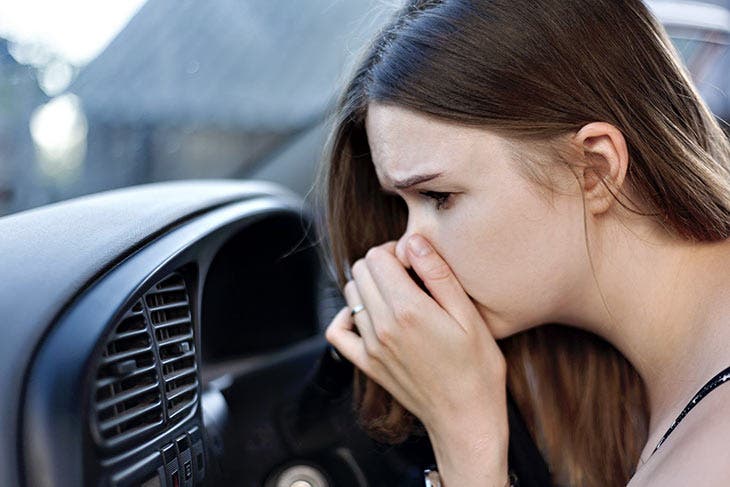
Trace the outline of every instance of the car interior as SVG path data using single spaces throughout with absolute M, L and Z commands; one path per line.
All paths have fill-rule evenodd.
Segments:
M 148 184 L 85 196 L 0 219 L 0 234 L 15 236 L 2 241 L 2 254 L 17 257 L 3 260 L 2 273 L 9 284 L 0 297 L 1 315 L 15 326 L 7 329 L 1 348 L 9 366 L 1 369 L 3 424 L 2 449 L 3 485 L 48 485 L 173 486 L 210 485 L 321 486 L 423 485 L 423 469 L 434 461 L 427 437 L 415 437 L 398 446 L 379 444 L 360 431 L 352 411 L 352 366 L 336 354 L 323 338 L 323 329 L 343 302 L 323 266 L 310 215 L 299 196 L 279 185 L 262 181 L 205 180 Z M 536 472 L 540 457 L 515 409 L 511 409 L 513 468 L 523 464 L 522 485 L 542 485 Z
M 436 462 L 427 436 L 415 435 L 398 445 L 381 444 L 368 436 L 358 424 L 353 407 L 353 367 L 324 339 L 324 330 L 345 302 L 326 262 L 314 208 L 307 200 L 327 124 L 319 121 L 234 178 L 195 178 L 130 185 L 45 204 L 0 218 L 0 331 L 0 486 L 51 486 L 172 487 L 209 486 L 318 487 L 423 486 L 424 470 Z M 730 99 L 718 95 L 728 83 L 730 25 L 711 12 L 730 11 L 723 1 L 709 2 L 714 9 L 689 14 L 678 7 L 690 2 L 651 2 L 694 73 L 702 73 L 706 97 L 718 119 L 730 116 Z M 508 393 L 509 465 L 523 487 L 551 486 L 550 471 Z

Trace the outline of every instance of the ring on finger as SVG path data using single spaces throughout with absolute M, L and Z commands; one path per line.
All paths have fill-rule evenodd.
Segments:
M 354 306 L 351 311 L 349 315 L 354 316 L 361 311 L 363 311 L 365 308 L 363 304 L 359 304 L 355 306 Z

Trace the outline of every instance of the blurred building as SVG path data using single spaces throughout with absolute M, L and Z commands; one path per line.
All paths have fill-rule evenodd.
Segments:
M 17 63 L 8 50 L 8 42 L 4 39 L 0 39 L 0 215 L 10 213 L 25 208 L 45 203 L 47 197 L 42 188 L 38 188 L 35 182 L 37 176 L 35 166 L 35 157 L 29 127 L 31 116 L 36 107 L 46 102 L 48 98 L 39 87 L 33 69 Z
M 313 168 L 324 140 L 322 124 L 345 65 L 383 18 L 382 1 L 290 0 L 218 0 L 214 2 L 169 0 L 149 0 L 103 53 L 84 69 L 69 89 L 79 97 L 89 124 L 87 156 L 83 176 L 67 189 L 68 193 L 91 192 L 111 187 L 178 178 L 265 176 L 277 166 L 271 161 L 291 154 L 301 160 L 293 174 L 289 166 L 286 184 L 303 194 L 310 185 Z

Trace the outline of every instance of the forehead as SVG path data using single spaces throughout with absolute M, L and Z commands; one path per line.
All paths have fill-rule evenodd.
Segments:
M 472 169 L 474 164 L 478 164 L 481 154 L 503 154 L 505 149 L 497 136 L 479 128 L 462 126 L 437 119 L 406 108 L 378 103 L 371 103 L 368 108 L 365 124 L 373 162 L 380 181 L 385 184 L 417 174 L 442 172 L 446 174 Z

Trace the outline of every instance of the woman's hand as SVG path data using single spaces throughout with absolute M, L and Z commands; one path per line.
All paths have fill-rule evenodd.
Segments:
M 406 408 L 419 418 L 429 432 L 442 476 L 447 479 L 445 468 L 453 471 L 449 476 L 451 485 L 468 485 L 469 473 L 476 467 L 495 481 L 506 478 L 507 467 L 506 362 L 483 319 L 447 264 L 421 236 L 413 235 L 408 242 L 408 260 L 433 297 L 424 292 L 411 278 L 395 254 L 395 241 L 372 248 L 352 266 L 353 279 L 346 284 L 344 293 L 349 304 L 336 315 L 326 332 L 327 340 L 358 368 L 388 391 Z M 361 304 L 365 308 L 351 317 L 351 309 Z M 356 324 L 359 335 L 353 330 Z

